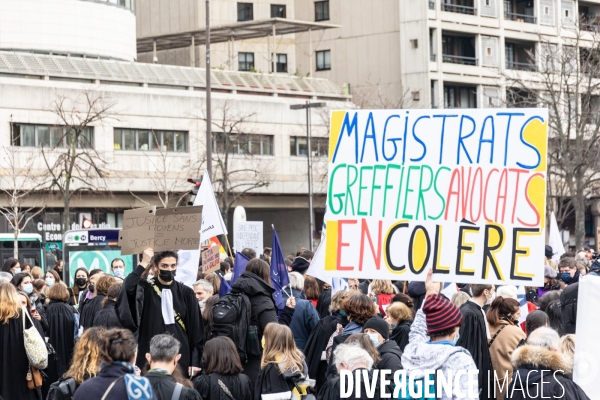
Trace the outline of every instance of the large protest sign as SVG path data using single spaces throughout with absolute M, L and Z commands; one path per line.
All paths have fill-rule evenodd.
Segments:
M 426 267 L 433 267 L 437 280 L 448 282 L 489 283 L 543 286 L 543 268 L 546 184 L 547 109 L 456 109 L 452 110 L 420 110 L 334 111 L 331 116 L 328 195 L 326 220 L 327 232 L 325 270 L 329 276 L 405 280 L 425 280 Z
M 240 252 L 245 248 L 250 248 L 254 249 L 257 255 L 262 254 L 263 250 L 263 221 L 236 221 L 234 224 L 234 248 Z
M 200 241 L 201 207 L 184 207 L 160 209 L 153 207 L 144 208 L 124 211 L 123 226 L 119 236 L 119 244 L 121 248 L 121 254 L 138 254 L 151 247 L 156 251 L 175 250 L 192 250 L 200 248 Z
M 215 271 L 220 268 L 220 252 L 218 246 L 212 246 L 202 252 L 202 273 L 207 274 Z

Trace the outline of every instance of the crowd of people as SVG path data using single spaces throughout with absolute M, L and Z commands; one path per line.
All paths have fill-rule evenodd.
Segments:
M 201 273 L 191 288 L 176 280 L 178 257 L 172 250 L 155 254 L 150 248 L 141 255 L 139 265 L 126 276 L 124 260 L 116 258 L 109 271 L 76 269 L 70 288 L 64 282 L 63 266 L 60 262 L 47 272 L 12 259 L 4 261 L 0 275 L 0 400 L 62 400 L 147 399 L 260 400 L 265 399 L 326 400 L 339 399 L 344 384 L 339 375 L 344 371 L 362 372 L 356 386 L 364 389 L 355 398 L 385 398 L 399 388 L 391 381 L 367 397 L 368 380 L 379 370 L 422 374 L 414 378 L 424 380 L 426 369 L 452 375 L 460 370 L 479 371 L 476 381 L 464 375 L 451 380 L 454 390 L 477 394 L 479 399 L 523 399 L 538 398 L 589 399 L 572 379 L 579 279 L 584 274 L 600 275 L 600 262 L 595 262 L 589 250 L 564 254 L 558 263 L 552 261 L 552 249 L 546 247 L 543 287 L 526 287 L 528 315 L 520 324 L 521 307 L 516 286 L 484 284 L 457 284 L 457 292 L 448 299 L 429 271 L 426 282 L 347 279 L 348 289 L 334 291 L 329 284 L 306 274 L 314 254 L 305 248 L 286 258 L 290 284 L 282 289 L 283 301 L 279 306 L 274 297 L 275 285 L 271 280 L 269 248 L 259 258 L 252 248 L 241 251 L 249 261 L 239 276 L 234 276 L 234 259 L 223 260 L 218 271 L 205 275 Z M 544 383 L 543 369 L 553 371 L 557 377 L 533 398 L 527 388 Z M 40 348 L 39 336 L 47 363 L 35 361 L 34 352 Z M 232 288 L 225 293 L 221 285 Z

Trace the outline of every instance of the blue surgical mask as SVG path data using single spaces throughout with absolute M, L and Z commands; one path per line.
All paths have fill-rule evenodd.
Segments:
M 30 294 L 33 292 L 33 284 L 31 283 L 27 284 L 22 285 L 22 288 L 23 292 L 29 295 Z
M 560 276 L 561 276 L 561 280 L 565 282 L 567 284 L 569 284 L 573 279 L 570 274 L 571 273 L 566 272 L 562 272 Z
M 55 279 L 53 278 L 45 278 L 45 281 L 48 287 L 50 287 L 55 283 Z
M 396 328 L 397 326 L 397 324 L 392 324 L 394 323 L 390 324 L 390 326 L 392 330 Z
M 453 345 L 456 345 L 460 337 L 459 333 L 457 332 L 456 336 L 455 336 L 453 341 Z
M 469 293 L 471 297 L 473 297 L 473 293 L 471 288 L 469 288 Z
M 114 268 L 113 271 L 115 277 L 119 278 L 123 278 L 124 274 L 124 268 Z
M 16 268 L 12 271 L 14 271 L 13 274 L 14 275 L 21 273 L 21 268 Z
M 369 337 L 375 346 L 376 347 L 378 347 L 380 343 L 379 344 L 378 334 L 376 333 L 371 333 L 373 334 L 368 334 Z

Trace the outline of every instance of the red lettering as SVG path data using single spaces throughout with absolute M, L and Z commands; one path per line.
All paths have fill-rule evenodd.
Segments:
M 469 190 L 471 183 L 471 173 L 473 169 L 469 168 L 468 180 L 466 186 L 464 180 L 465 174 L 464 167 L 461 167 L 461 203 L 462 219 L 466 218 L 467 214 L 467 208 L 469 201 Z
M 508 186 L 508 179 L 507 177 L 508 173 L 507 169 L 503 169 L 498 186 L 498 192 L 495 214 L 495 222 L 501 222 L 503 225 L 506 209 L 507 196 Z M 501 213 L 501 219 L 498 218 L 498 209 L 501 198 L 503 201 L 503 205 Z
M 495 168 L 489 172 L 489 173 L 486 179 L 486 180 L 483 199 L 483 206 L 482 204 L 483 209 L 484 217 L 487 222 L 491 222 L 494 220 L 493 219 L 487 216 L 487 210 L 486 205 L 488 204 L 487 201 L 488 188 L 489 184 L 490 177 L 491 177 L 493 172 L 499 172 L 499 170 Z
M 350 243 L 344 243 L 342 240 L 343 225 L 348 224 L 356 224 L 358 220 L 338 220 L 338 230 L 337 253 L 337 265 L 335 269 L 345 271 L 354 271 L 354 266 L 341 266 L 341 255 L 342 247 L 349 247 Z
M 457 206 L 456 204 L 456 209 L 455 222 L 458 218 L 458 214 L 460 201 L 459 195 L 460 197 L 460 173 L 458 169 L 455 169 L 452 173 L 449 189 L 446 202 L 445 220 L 448 220 L 448 212 L 450 208 L 451 197 L 454 195 L 456 196 Z M 453 190 L 454 184 L 456 180 L 458 187 L 456 190 Z
M 509 169 L 510 172 L 515 172 L 516 174 L 515 193 L 514 197 L 512 215 L 511 220 L 511 224 L 514 224 L 515 214 L 517 206 L 517 201 L 519 190 L 520 174 L 525 173 L 529 173 L 529 171 L 521 169 Z
M 483 190 L 483 184 L 482 171 L 481 167 L 477 168 L 474 176 L 472 185 L 470 199 L 471 197 L 470 210 L 470 217 L 471 222 L 477 222 L 480 218 L 483 206 L 482 202 Z M 479 193 L 478 210 L 476 216 L 474 216 L 473 211 L 473 204 L 475 203 L 474 198 L 474 191 L 477 185 L 476 184 L 478 176 L 479 178 Z
M 533 224 L 528 224 L 520 219 L 521 218 L 517 218 L 518 222 L 525 226 L 534 227 L 538 226 L 540 222 L 541 217 L 540 216 L 539 211 L 531 201 L 528 195 L 528 188 L 530 183 L 534 178 L 539 176 L 543 179 L 544 178 L 543 174 L 539 173 L 536 173 L 529 178 L 526 184 L 525 190 L 525 194 L 526 200 L 529 205 L 534 212 L 536 216 L 536 222 L 532 223 Z
M 375 264 L 377 270 L 380 270 L 381 260 L 381 254 L 382 248 L 381 244 L 382 232 L 382 221 L 380 220 L 378 224 L 378 229 L 377 244 L 378 245 L 374 246 L 371 235 L 369 231 L 367 223 L 365 219 L 361 219 L 361 242 L 360 246 L 359 267 L 359 271 L 363 271 L 362 270 L 364 258 L 365 240 L 365 236 L 367 238 Z

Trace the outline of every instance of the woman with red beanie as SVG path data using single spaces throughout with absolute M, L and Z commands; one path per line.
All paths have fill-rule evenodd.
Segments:
M 455 345 L 459 337 L 459 330 L 462 318 L 460 310 L 444 297 L 439 295 L 441 284 L 432 280 L 432 268 L 427 273 L 425 298 L 421 309 L 417 312 L 409 334 L 409 343 L 405 348 L 402 357 L 402 364 L 408 375 L 414 370 L 413 380 L 424 379 L 423 371 L 427 370 L 440 371 L 444 376 L 444 381 L 451 379 L 452 385 L 452 396 L 448 397 L 446 392 L 442 390 L 442 400 L 451 399 L 460 392 L 468 400 L 479 400 L 479 392 L 477 374 L 477 368 L 469 352 L 463 348 Z M 410 393 L 406 387 L 406 394 Z

